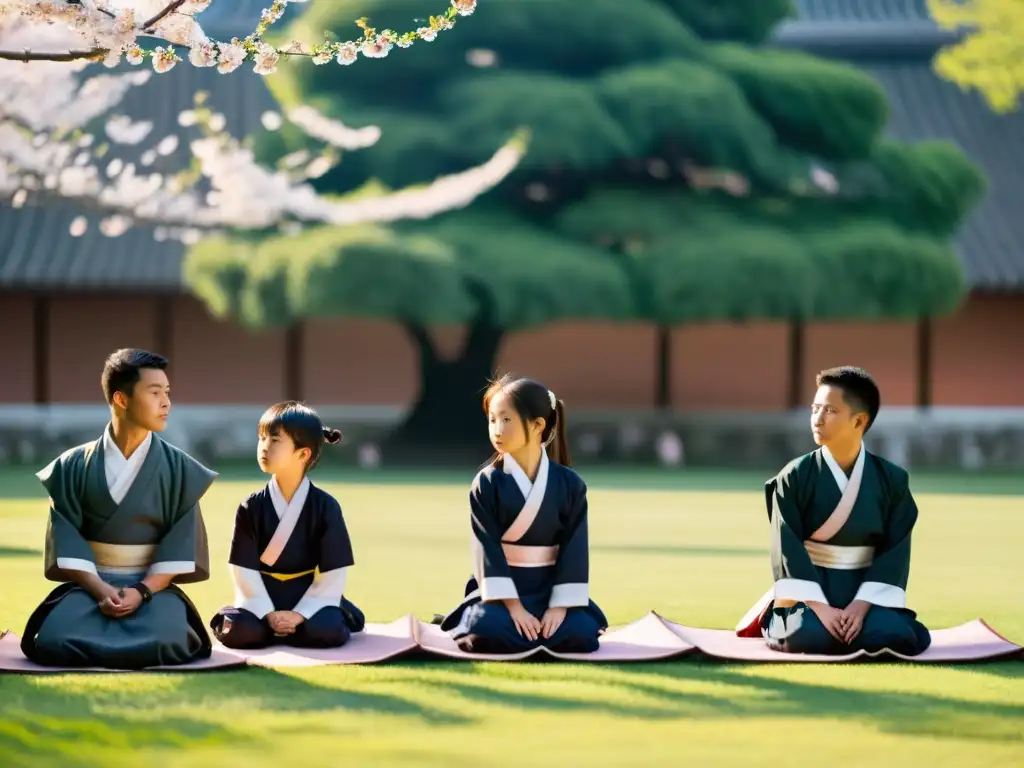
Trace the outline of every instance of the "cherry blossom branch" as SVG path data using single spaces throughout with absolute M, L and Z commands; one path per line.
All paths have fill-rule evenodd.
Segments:
M 25 51 L 19 52 L 0 50 L 0 59 L 23 62 L 46 61 L 66 63 L 81 60 L 102 60 L 108 52 L 104 49 L 92 49 L 88 50 L 73 50 L 57 53 Z
M 182 112 L 177 121 L 186 133 L 167 135 L 129 162 L 122 152 L 111 152 L 111 145 L 136 145 L 148 140 L 155 124 L 118 115 L 108 117 L 104 128 L 109 143 L 99 139 L 94 127 L 133 88 L 145 85 L 154 75 L 149 69 L 96 75 L 79 82 L 73 67 L 51 62 L 30 67 L 0 61 L 0 199 L 9 199 L 14 208 L 57 200 L 71 201 L 101 215 L 100 232 L 112 237 L 138 226 L 154 226 L 154 237 L 196 241 L 205 231 L 289 229 L 311 223 L 339 225 L 428 217 L 467 205 L 502 181 L 519 163 L 525 149 L 521 137 L 514 137 L 484 164 L 414 188 L 337 199 L 319 195 L 309 182 L 336 167 L 342 152 L 371 148 L 381 137 L 377 126 L 350 127 L 326 117 L 304 104 L 283 114 L 265 113 L 262 118 L 265 130 L 278 131 L 286 120 L 323 146 L 319 153 L 302 150 L 280 159 L 273 169 L 260 165 L 247 145 L 226 132 L 226 120 L 198 93 L 195 108 Z M 189 160 L 184 163 L 157 160 L 173 154 L 183 139 L 189 147 Z M 72 235 L 81 235 L 89 225 L 84 215 L 72 222 Z
M 161 21 L 170 14 L 176 11 L 184 5 L 189 0 L 173 0 L 162 10 L 141 25 L 141 29 L 146 30 L 151 30 Z
M 514 137 L 484 164 L 413 188 L 336 198 L 319 195 L 309 181 L 336 167 L 342 152 L 370 148 L 381 136 L 377 126 L 350 128 L 303 105 L 283 115 L 268 113 L 262 117 L 267 131 L 278 130 L 286 120 L 324 147 L 292 153 L 270 168 L 260 165 L 247 145 L 226 132 L 226 120 L 199 95 L 195 109 L 183 111 L 178 120 L 185 133 L 169 133 L 130 161 L 116 146 L 147 142 L 155 124 L 110 113 L 130 89 L 145 85 L 160 67 L 157 55 L 152 68 L 79 77 L 91 58 L 69 44 L 67 52 L 29 65 L 0 60 L 0 200 L 8 199 L 14 208 L 64 199 L 99 215 L 101 233 L 113 237 L 137 226 L 152 226 L 155 237 L 194 241 L 208 231 L 290 229 L 309 223 L 339 225 L 428 217 L 467 205 L 502 181 L 519 163 L 525 149 L 521 137 Z M 28 17 L 0 14 L 0 48 L 16 38 L 28 51 L 59 49 L 76 34 L 64 24 L 32 24 Z M 18 0 L 67 14 L 85 8 L 113 21 L 109 33 L 134 40 L 137 29 L 131 16 L 109 5 L 115 0 L 83 0 L 71 10 L 50 0 Z M 145 2 L 160 3 L 162 19 L 153 14 L 157 27 L 170 21 L 194 23 L 189 15 L 207 6 L 210 0 L 166 4 L 166 0 L 133 0 L 136 10 Z M 362 23 L 367 44 L 383 51 L 402 42 Z M 264 12 L 256 33 L 261 34 L 281 17 L 285 0 L 280 0 Z M 215 65 L 224 72 L 237 67 L 247 54 L 243 44 L 233 41 L 242 48 L 240 56 L 222 54 Z M 81 235 L 89 226 L 84 214 L 73 221 L 70 234 Z M 189 150 L 185 163 L 171 158 L 183 140 Z M 205 67 L 202 44 L 191 49 L 190 59 Z M 257 72 L 276 62 L 257 58 Z M 454 0 L 448 16 L 458 14 L 460 0 Z M 0 0 L 0 12 L 10 9 L 11 0 Z M 103 48 L 105 64 L 112 64 L 107 48 Z M 106 116 L 105 126 L 97 130 L 97 120 Z
M 63 22 L 70 30 L 90 43 L 88 48 L 70 48 L 65 52 L 36 52 L 22 46 L 15 49 L 0 48 L 0 60 L 72 62 L 77 61 L 103 61 L 109 66 L 117 66 L 123 55 L 130 64 L 137 65 L 150 58 L 155 71 L 165 73 L 182 61 L 174 45 L 189 51 L 189 63 L 199 67 L 217 67 L 219 72 L 226 74 L 234 71 L 250 58 L 254 63 L 254 71 L 262 75 L 273 74 L 281 57 L 299 56 L 312 58 L 314 64 L 322 65 L 334 60 L 343 65 L 351 65 L 362 55 L 367 58 L 384 58 L 395 47 L 408 48 L 418 41 L 432 42 L 440 32 L 454 28 L 456 17 L 472 15 L 478 0 L 451 0 L 445 13 L 430 17 L 428 25 L 400 34 L 390 28 L 379 31 L 368 25 L 366 18 L 355 21 L 364 34 L 360 39 L 337 42 L 325 41 L 312 47 L 296 41 L 280 49 L 262 40 L 266 30 L 282 17 L 289 2 L 302 2 L 306 0 L 273 0 L 272 5 L 262 11 L 260 21 L 253 33 L 242 39 L 234 38 L 229 42 L 212 41 L 206 36 L 195 17 L 208 8 L 213 0 L 173 0 L 141 24 L 136 24 L 135 13 L 143 5 L 150 6 L 158 0 L 85 0 L 73 3 L 62 0 L 0 0 L 0 27 L 4 17 L 19 16 L 30 21 L 48 23 Z M 136 42 L 140 35 L 156 37 L 170 44 L 145 52 Z M 116 3 L 120 10 L 113 12 L 107 5 Z
M 247 152 L 231 139 L 222 145 L 216 138 L 193 142 L 191 149 L 199 160 L 200 172 L 212 189 L 204 195 L 198 188 L 181 190 L 176 177 L 137 176 L 132 168 L 119 164 L 120 175 L 116 182 L 105 186 L 98 173 L 81 174 L 44 185 L 28 174 L 16 180 L 22 186 L 11 201 L 15 208 L 57 200 L 74 202 L 101 215 L 100 232 L 109 237 L 117 237 L 133 227 L 150 226 L 157 240 L 176 238 L 191 245 L 207 234 L 217 234 L 227 230 L 299 229 L 304 224 L 328 224 L 338 226 L 427 218 L 464 207 L 502 181 L 517 166 L 523 154 L 523 140 L 517 135 L 484 163 L 470 169 L 439 178 L 426 185 L 386 193 L 333 200 L 318 195 L 309 184 L 293 184 L 286 173 L 269 171 L 251 162 Z M 87 218 L 82 214 L 71 223 L 71 235 L 80 237 L 87 229 Z M 273 190 L 284 193 L 272 200 L 260 193 Z M 0 169 L 0 194 L 9 181 Z M 244 174 L 238 174 L 239 166 L 245 166 Z M 236 193 L 245 188 L 244 199 Z

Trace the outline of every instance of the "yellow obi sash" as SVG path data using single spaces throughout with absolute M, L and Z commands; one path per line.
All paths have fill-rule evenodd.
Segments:
M 548 546 L 533 546 L 519 545 L 502 542 L 502 548 L 508 565 L 512 567 L 548 567 L 556 564 L 559 550 L 558 545 Z
M 840 546 L 823 543 L 811 540 L 806 540 L 804 545 L 812 563 L 823 568 L 839 570 L 857 570 L 870 567 L 873 562 L 874 546 Z
M 283 582 L 292 580 L 313 574 L 315 574 L 317 569 L 315 568 L 301 572 L 288 574 L 282 573 L 270 572 L 261 570 L 260 573 L 262 574 Z
M 120 544 L 113 544 L 91 541 L 86 542 L 92 551 L 97 568 L 112 573 L 133 573 L 146 570 L 150 566 L 157 544 L 140 544 L 136 545 Z

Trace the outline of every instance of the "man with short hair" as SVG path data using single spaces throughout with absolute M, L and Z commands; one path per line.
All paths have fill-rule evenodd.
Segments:
M 211 656 L 211 643 L 199 613 L 177 584 L 200 582 L 209 579 L 208 541 L 199 502 L 218 475 L 158 436 L 166 427 L 171 403 L 166 358 L 143 350 L 122 348 L 107 358 L 100 381 L 112 416 L 99 439 L 66 451 L 37 474 L 49 494 L 50 505 L 45 548 L 45 578 L 61 582 L 30 617 L 21 643 L 24 654 L 40 665 L 132 669 L 163 665 L 178 665 Z
M 818 449 L 792 461 L 766 485 L 766 501 L 772 528 L 771 559 L 775 585 L 736 627 L 740 636 L 763 637 L 770 648 L 791 653 L 836 654 L 887 649 L 913 657 L 930 646 L 930 633 L 905 604 L 910 567 L 911 537 L 918 515 L 906 470 L 866 450 L 862 438 L 872 426 L 880 408 L 880 391 L 871 376 L 860 368 L 845 366 L 822 371 L 816 378 L 817 389 L 811 411 L 812 432 Z

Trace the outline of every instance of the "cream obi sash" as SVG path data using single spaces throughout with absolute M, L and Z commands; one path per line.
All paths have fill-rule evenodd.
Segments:
M 874 547 L 870 546 L 839 546 L 810 540 L 803 543 L 812 563 L 820 567 L 838 570 L 856 570 L 868 568 L 873 563 Z
M 508 565 L 512 567 L 548 567 L 556 564 L 559 550 L 558 545 L 546 546 L 533 546 L 517 545 L 503 541 L 501 545 Z
M 134 573 L 146 570 L 150 565 L 156 549 L 156 544 L 127 545 L 123 544 L 113 544 L 91 541 L 86 542 L 92 551 L 97 569 L 112 573 Z

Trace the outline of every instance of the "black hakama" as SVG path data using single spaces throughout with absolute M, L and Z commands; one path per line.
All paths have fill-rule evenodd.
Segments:
M 467 584 L 463 602 L 443 619 L 441 625 L 464 650 L 482 653 L 519 653 L 542 645 L 562 653 L 588 653 L 598 650 L 599 635 L 609 626 L 603 612 L 589 597 L 588 505 L 586 483 L 571 469 L 549 461 L 545 452 L 533 484 L 511 456 L 504 456 L 500 467 L 488 466 L 476 476 L 469 495 L 475 572 Z M 518 597 L 525 609 L 540 620 L 549 607 L 566 607 L 565 619 L 551 638 L 529 641 L 519 633 L 503 600 Z
M 315 486 L 306 477 L 290 501 L 286 502 L 274 480 L 241 503 L 237 511 L 229 559 L 236 594 L 235 605 L 223 609 L 209 622 L 215 636 L 225 646 L 242 649 L 260 648 L 276 644 L 321 648 L 343 646 L 354 632 L 362 631 L 365 621 L 362 611 L 344 597 L 348 569 L 354 564 L 351 543 L 339 504 L 331 495 Z M 305 617 L 293 634 L 277 636 L 265 618 L 273 611 L 295 611 Z

